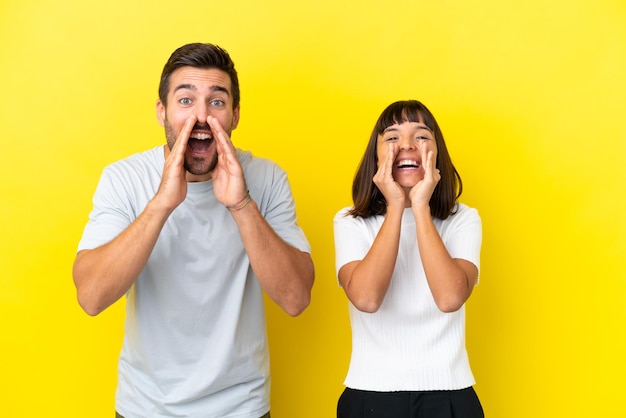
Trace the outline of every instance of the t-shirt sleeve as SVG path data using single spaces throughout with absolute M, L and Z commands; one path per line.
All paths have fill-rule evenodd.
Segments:
M 480 255 L 482 240 L 482 222 L 477 210 L 466 206 L 455 215 L 449 225 L 442 233 L 442 238 L 451 257 L 467 260 L 474 264 L 480 272 Z
M 91 249 L 96 248 L 111 241 L 125 229 L 129 226 L 132 221 L 129 215 L 133 211 L 128 201 L 123 198 L 120 191 L 124 189 L 124 186 L 108 167 L 105 168 L 99 181 L 92 200 L 93 206 L 91 211 L 81 239 L 78 245 L 78 251 L 85 249 Z
M 337 213 L 334 218 L 335 267 L 337 276 L 341 268 L 346 264 L 353 261 L 362 260 L 366 255 L 373 242 L 373 238 L 368 236 L 366 229 L 359 218 L 355 218 L 347 214 L 349 208 L 344 208 Z
M 272 172 L 263 192 L 251 190 L 251 197 L 256 200 L 261 210 L 264 217 L 268 223 L 282 240 L 288 244 L 304 252 L 310 253 L 311 249 L 310 245 L 303 231 L 297 222 L 296 207 L 291 188 L 288 179 L 287 173 L 277 165 L 273 165 Z

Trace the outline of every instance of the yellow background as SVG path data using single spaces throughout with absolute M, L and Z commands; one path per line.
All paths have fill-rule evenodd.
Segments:
M 137 0 L 86 1 L 2 0 L 0 4 L 0 355 L 0 415 L 8 417 L 113 417 L 117 359 L 123 331 L 123 301 L 91 319 L 76 304 L 71 270 L 75 249 L 88 215 L 97 180 L 105 164 L 165 142 L 155 117 L 158 79 L 164 62 L 176 47 L 193 41 L 214 42 L 228 49 L 237 64 L 242 90 L 242 119 L 232 138 L 238 146 L 275 160 L 289 172 L 301 225 L 311 241 L 317 272 L 311 307 L 298 318 L 290 318 L 273 305 L 267 307 L 273 373 L 272 416 L 278 418 L 332 417 L 349 361 L 350 337 L 346 300 L 335 281 L 332 216 L 350 202 L 351 180 L 376 117 L 393 100 L 419 98 L 436 114 L 466 188 L 461 201 L 478 208 L 484 223 L 481 283 L 468 303 L 467 344 L 478 390 L 488 418 L 617 416 L 623 413 L 626 342 L 625 206 L 626 106 L 626 5 L 623 0 L 427 1 L 248 0 L 237 2 Z

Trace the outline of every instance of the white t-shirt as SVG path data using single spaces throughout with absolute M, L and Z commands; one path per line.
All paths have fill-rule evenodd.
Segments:
M 186 198 L 173 212 L 164 226 L 145 268 L 127 294 L 125 334 L 119 361 L 116 410 L 126 418 L 145 417 L 155 418 L 180 416 L 202 418 L 228 417 L 257 418 L 269 411 L 269 362 L 262 291 L 251 268 L 237 227 L 228 210 L 215 199 L 213 183 L 209 181 L 189 184 Z M 94 206 L 78 249 L 92 249 L 110 241 L 132 223 L 154 196 L 160 184 L 164 161 L 163 147 L 160 146 L 105 167 L 93 200 Z M 271 161 L 254 157 L 248 152 L 237 150 L 250 192 L 263 216 L 285 242 L 305 252 L 310 252 L 310 247 L 302 231 L 296 223 L 295 206 L 286 173 Z
M 378 311 L 374 313 L 366 313 L 358 310 L 349 302 L 349 307 L 352 335 L 352 354 L 348 373 L 345 382 L 346 386 L 354 389 L 376 391 L 414 391 L 463 389 L 475 383 L 470 367 L 465 346 L 465 306 L 453 313 L 444 313 L 439 310 L 429 289 L 418 248 L 415 221 L 412 210 L 408 207 L 403 214 L 398 257 L 387 293 Z M 334 217 L 334 226 L 336 257 L 336 271 L 349 262 L 363 259 L 371 247 L 384 219 L 383 215 L 366 218 L 345 216 L 349 208 L 344 208 Z M 434 219 L 435 225 L 448 251 L 453 258 L 460 258 L 470 261 L 478 268 L 482 233 L 481 221 L 477 211 L 459 203 L 458 212 L 444 220 Z

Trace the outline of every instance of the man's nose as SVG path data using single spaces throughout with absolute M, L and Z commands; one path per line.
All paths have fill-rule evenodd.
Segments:
M 209 107 L 207 103 L 199 102 L 196 107 L 196 115 L 199 123 L 201 124 L 205 124 L 207 123 L 207 119 L 210 113 Z

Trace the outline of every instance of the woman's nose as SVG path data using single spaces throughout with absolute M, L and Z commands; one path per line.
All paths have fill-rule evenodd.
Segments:
M 415 149 L 417 145 L 415 141 L 410 137 L 405 136 L 400 138 L 399 144 L 399 148 L 403 150 L 410 150 Z

